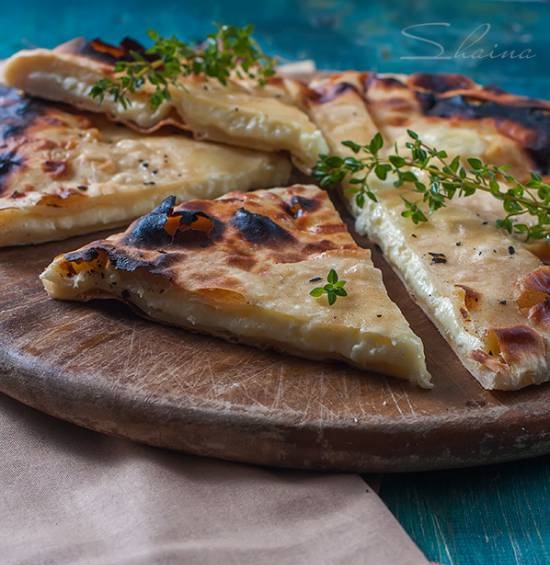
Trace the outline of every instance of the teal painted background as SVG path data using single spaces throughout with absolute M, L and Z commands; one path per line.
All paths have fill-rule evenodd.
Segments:
M 175 34 L 186 39 L 199 39 L 210 30 L 212 22 L 256 24 L 258 38 L 265 49 L 287 60 L 313 58 L 322 69 L 350 68 L 408 72 L 416 70 L 462 72 L 485 84 L 493 84 L 518 93 L 549 98 L 550 76 L 550 4 L 542 2 L 458 1 L 371 2 L 324 0 L 203 1 L 143 0 L 131 1 L 56 2 L 13 0 L 0 5 L 0 58 L 21 48 L 54 45 L 78 35 L 116 41 L 126 34 L 144 40 L 146 29 L 154 28 L 163 34 Z M 381 496 L 429 558 L 450 565 L 542 565 L 550 563 L 550 522 L 547 511 L 550 501 L 550 457 L 536 460 L 470 470 L 386 476 L 381 483 Z M 433 24 L 408 31 L 442 45 L 446 59 L 427 59 L 409 58 L 432 56 L 440 51 L 435 45 L 405 36 L 402 29 L 419 24 Z M 475 29 L 484 24 L 491 26 L 483 39 L 479 32 L 470 39 L 477 44 L 466 49 L 466 56 L 455 56 L 456 49 Z M 480 57 L 479 49 L 500 57 Z
M 257 35 L 266 49 L 287 59 L 314 58 L 322 69 L 354 68 L 393 71 L 427 70 L 464 72 L 483 83 L 494 83 L 521 93 L 544 97 L 550 85 L 548 70 L 550 66 L 550 4 L 542 2 L 417 0 L 413 1 L 376 2 L 344 0 L 255 0 L 210 1 L 206 0 L 135 0 L 105 0 L 62 2 L 14 0 L 3 3 L 0 19 L 1 57 L 18 49 L 31 46 L 52 46 L 80 34 L 92 38 L 98 36 L 114 42 L 126 33 L 144 41 L 146 29 L 154 28 L 163 33 L 199 39 L 210 30 L 212 21 L 240 24 L 252 22 L 256 25 Z M 422 41 L 411 39 L 400 32 L 407 27 L 421 24 L 426 27 L 408 31 L 441 44 L 450 60 L 409 60 L 402 57 L 435 55 L 439 49 Z M 453 57 L 457 48 L 468 35 L 483 23 L 491 25 L 487 35 L 466 52 L 467 57 Z M 504 51 L 532 49 L 535 56 L 529 59 L 471 57 L 478 48 L 500 54 Z

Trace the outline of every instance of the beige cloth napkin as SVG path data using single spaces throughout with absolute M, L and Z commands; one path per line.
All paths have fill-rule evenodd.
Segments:
M 423 565 L 427 562 L 374 492 L 356 475 L 312 473 L 264 469 L 188 456 L 118 440 L 70 425 L 41 414 L 6 397 L 0 395 L 0 562 L 4 565 L 20 564 L 135 565 L 169 564 L 278 565 L 322 564 Z

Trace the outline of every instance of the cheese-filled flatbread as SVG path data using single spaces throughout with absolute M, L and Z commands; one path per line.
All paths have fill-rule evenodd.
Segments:
M 363 208 L 358 207 L 352 197 L 348 200 L 356 219 L 356 229 L 378 243 L 411 294 L 447 340 L 465 366 L 486 389 L 516 389 L 550 380 L 550 328 L 549 301 L 550 276 L 541 261 L 520 243 L 500 230 L 480 212 L 453 200 L 429 217 L 429 221 L 417 225 L 401 215 L 404 197 L 414 202 L 419 198 L 418 194 L 404 188 L 395 188 L 391 177 L 384 181 L 374 178 L 369 185 L 376 190 L 377 204 L 367 199 Z M 346 155 L 347 150 L 340 142 L 349 138 L 359 143 L 367 143 L 379 129 L 386 139 L 386 150 L 393 152 L 393 143 L 399 143 L 400 128 L 406 127 L 426 133 L 430 119 L 419 126 L 407 117 L 406 108 L 412 108 L 402 95 L 383 99 L 376 96 L 371 105 L 368 87 L 376 77 L 369 79 L 352 73 L 341 82 L 343 75 L 317 84 L 308 97 L 309 111 L 322 130 L 335 154 Z M 467 137 L 474 140 L 457 147 L 456 153 L 477 154 L 488 160 L 487 148 L 474 151 L 475 143 L 484 144 L 483 136 L 477 134 L 475 118 L 471 118 L 466 126 L 449 118 L 447 129 L 437 119 L 432 123 L 449 137 L 449 144 L 443 140 L 443 133 L 436 139 L 425 139 L 432 145 L 449 151 Z M 544 168 L 542 156 L 532 152 L 533 148 L 515 139 L 513 151 Z M 497 132 L 500 115 L 479 126 L 493 129 L 491 134 L 507 140 L 513 139 Z M 394 85 L 392 80 L 383 84 L 399 93 L 410 90 L 401 83 Z
M 535 170 L 544 175 L 550 173 L 550 102 L 510 94 L 495 88 L 480 86 L 463 75 L 418 73 L 410 75 L 381 75 L 371 72 L 345 72 L 314 80 L 310 84 L 310 89 L 302 89 L 302 96 L 307 98 L 307 105 L 321 115 L 327 102 L 333 109 L 331 116 L 348 99 L 360 114 L 367 108 L 370 122 L 378 130 L 382 131 L 390 142 L 402 147 L 408 139 L 407 128 L 416 131 L 427 144 L 446 150 L 451 155 L 461 155 L 465 157 L 478 157 L 491 164 L 510 166 L 510 171 L 521 179 L 528 178 L 531 171 Z M 334 139 L 327 141 L 334 150 Z
M 351 140 L 361 144 L 367 144 L 377 131 L 382 131 L 386 141 L 386 147 L 392 150 L 395 144 L 402 150 L 409 139 L 406 129 L 412 129 L 429 145 L 445 150 L 450 156 L 479 157 L 489 164 L 507 165 L 509 171 L 521 180 L 527 180 L 533 170 L 550 180 L 550 103 L 509 94 L 493 88 L 482 88 L 463 75 L 446 74 L 382 75 L 349 71 L 314 80 L 307 89 L 303 84 L 294 88 L 294 97 L 297 103 L 303 106 L 326 135 L 332 153 L 338 155 L 352 155 L 351 151 L 342 145 L 342 141 Z M 460 200 L 460 204 L 478 213 L 487 221 L 494 221 L 502 216 L 502 203 L 489 194 L 480 192 L 472 196 Z M 518 242 L 544 261 L 550 260 L 550 245 L 542 240 L 525 243 L 521 237 Z
M 177 132 L 144 136 L 96 115 L 78 113 L 24 96 L 14 89 L 0 87 L 0 246 L 45 242 L 126 224 L 159 203 L 168 195 L 174 195 L 180 200 L 199 197 L 214 198 L 231 190 L 269 187 L 286 183 L 290 173 L 290 162 L 284 155 L 247 150 L 193 140 Z
M 18 52 L 7 61 L 4 68 L 4 76 L 7 84 L 21 89 L 30 94 L 51 100 L 64 102 L 88 111 L 106 113 L 110 118 L 143 132 L 149 132 L 168 124 L 190 131 L 197 137 L 255 149 L 274 151 L 285 150 L 289 152 L 298 166 L 307 171 L 315 162 L 319 154 L 327 151 L 322 135 L 306 114 L 289 102 L 283 88 L 251 88 L 241 81 L 231 79 L 225 87 L 216 81 L 197 76 L 182 78 L 180 88 L 170 87 L 171 99 L 162 103 L 155 111 L 148 102 L 151 89 L 148 85 L 128 96 L 131 104 L 125 108 L 108 96 L 100 103 L 89 95 L 92 87 L 99 79 L 113 76 L 115 62 L 128 58 L 129 50 L 143 51 L 143 47 L 128 39 L 116 48 L 98 41 L 87 42 L 82 39 L 76 39 L 53 50 L 40 49 Z
M 248 344 L 273 348 L 313 359 L 338 359 L 362 368 L 410 380 L 424 387 L 431 387 L 421 341 L 412 331 L 398 308 L 389 298 L 384 288 L 380 271 L 373 266 L 369 251 L 358 247 L 349 234 L 325 192 L 313 186 L 294 185 L 288 188 L 246 193 L 234 192 L 215 200 L 191 200 L 176 206 L 173 198 L 168 198 L 155 209 L 132 224 L 127 231 L 87 245 L 77 251 L 58 256 L 40 277 L 52 298 L 71 300 L 87 300 L 95 298 L 112 298 L 126 302 L 151 319 Z M 347 293 L 330 306 L 326 295 L 317 298 L 310 295 L 311 290 L 324 284 L 331 268 L 346 284 Z

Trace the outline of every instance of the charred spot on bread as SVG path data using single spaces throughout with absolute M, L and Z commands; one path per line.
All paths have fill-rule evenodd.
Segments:
M 520 362 L 525 356 L 542 353 L 544 357 L 544 343 L 542 337 L 534 330 L 528 326 L 520 325 L 511 327 L 491 329 L 488 333 L 487 340 L 494 340 L 498 349 L 498 354 L 509 364 Z
M 5 142 L 10 138 L 24 132 L 36 119 L 40 115 L 44 112 L 44 105 L 38 101 L 24 95 L 15 89 L 0 85 L 0 142 Z
M 222 236 L 225 228 L 224 224 L 212 216 L 201 211 L 184 209 L 174 210 L 176 200 L 175 196 L 170 196 L 150 212 L 135 222 L 131 227 L 129 232 L 124 239 L 124 243 L 143 248 L 150 248 L 172 244 L 191 247 L 209 245 Z
M 518 307 L 523 310 L 527 310 L 527 314 L 530 321 L 536 325 L 550 330 L 550 266 L 544 265 L 535 270 L 524 277 L 518 282 L 515 300 Z
M 15 150 L 10 150 L 0 153 L 0 195 L 2 195 L 6 190 L 8 186 L 10 177 L 17 169 L 23 165 L 23 159 L 17 155 Z
M 127 249 L 119 245 L 114 245 L 108 241 L 101 241 L 91 245 L 91 246 L 74 252 L 65 254 L 63 258 L 66 264 L 69 276 L 74 275 L 75 271 L 74 265 L 80 265 L 81 267 L 92 266 L 95 261 L 108 261 L 114 269 L 122 271 L 132 272 L 138 269 L 143 269 L 151 273 L 168 277 L 170 273 L 165 269 L 178 260 L 178 254 L 159 254 L 153 258 L 149 259 L 134 256 L 135 252 L 130 248 Z
M 262 245 L 277 244 L 294 241 L 294 237 L 286 230 L 267 216 L 252 212 L 241 206 L 236 212 L 231 220 L 231 224 L 245 239 L 251 243 Z
M 165 230 L 168 216 L 172 211 L 176 201 L 175 196 L 169 196 L 150 212 L 136 221 L 132 226 L 129 232 L 124 239 L 124 243 L 138 247 L 150 247 L 166 245 L 172 241 L 172 237 L 169 232 Z
M 495 373 L 506 369 L 507 366 L 525 362 L 530 359 L 544 359 L 545 349 L 544 341 L 540 334 L 527 325 L 518 325 L 510 327 L 489 329 L 485 336 L 485 349 L 476 349 L 470 354 L 471 358 Z
M 411 87 L 438 93 L 442 93 L 453 90 L 473 88 L 475 85 L 473 81 L 463 75 L 450 73 L 414 73 L 408 78 L 408 83 Z
M 131 52 L 135 52 L 147 58 L 146 50 L 139 42 L 129 37 L 125 37 L 118 46 L 105 42 L 98 38 L 88 41 L 84 38 L 78 38 L 64 44 L 58 48 L 59 51 L 81 56 L 109 65 L 114 65 L 117 61 L 128 60 L 132 59 Z
M 298 218 L 302 216 L 307 212 L 313 212 L 319 208 L 320 204 L 318 200 L 306 198 L 298 195 L 293 195 L 289 201 L 284 203 L 284 207 L 285 211 L 295 218 Z
M 403 88 L 407 88 L 406 84 L 400 80 L 394 77 L 388 76 L 381 76 L 376 73 L 370 72 L 372 73 L 366 73 L 363 82 L 364 87 L 367 92 L 370 87 L 376 84 L 376 86 L 385 89 Z
M 357 92 L 357 87 L 349 82 L 341 81 L 343 82 L 329 83 L 310 89 L 308 96 L 309 100 L 314 103 L 323 104 L 334 101 L 337 98 L 347 92 L 352 91 Z
M 225 230 L 225 225 L 215 217 L 200 211 L 189 210 L 181 209 L 173 212 L 172 218 L 178 219 L 178 223 L 173 236 L 173 243 L 179 246 L 192 247 L 196 246 L 205 247 L 213 243 L 221 238 Z
M 98 257 L 99 253 L 96 248 L 91 247 L 86 249 L 68 253 L 63 256 L 66 261 L 70 262 L 74 262 L 83 261 L 88 262 L 92 261 Z
M 499 132 L 517 142 L 530 154 L 540 171 L 545 174 L 550 171 L 550 107 L 545 103 L 506 94 L 502 95 L 489 91 L 480 91 L 464 92 L 450 96 L 429 91 L 417 91 L 416 95 L 424 115 L 442 118 L 459 118 L 477 120 L 492 118 Z

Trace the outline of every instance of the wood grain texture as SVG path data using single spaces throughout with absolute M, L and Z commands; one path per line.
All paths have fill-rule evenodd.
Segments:
M 80 246 L 98 235 L 45 245 L 0 251 L 0 390 L 29 405 L 85 427 L 151 444 L 231 460 L 288 467 L 377 472 L 445 468 L 508 460 L 550 452 L 549 387 L 539 387 L 515 393 L 485 392 L 467 373 L 430 322 L 413 303 L 378 251 L 373 249 L 375 261 L 383 270 L 387 287 L 425 343 L 435 388 L 428 392 L 397 380 L 355 370 L 342 364 L 309 361 L 228 343 L 141 320 L 125 307 L 114 302 L 66 303 L 49 300 L 37 277 L 54 255 Z

